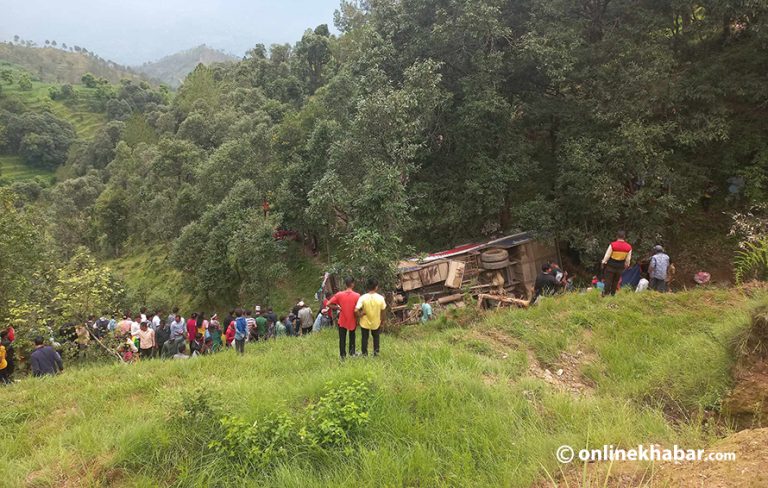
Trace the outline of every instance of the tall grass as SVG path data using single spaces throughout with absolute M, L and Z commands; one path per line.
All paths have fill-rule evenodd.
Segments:
M 10 486 L 99 486 L 109 483 L 120 486 L 527 486 L 561 470 L 553 454 L 562 443 L 581 447 L 659 442 L 699 447 L 710 439 L 694 413 L 714 406 L 728 385 L 728 372 L 732 362 L 727 342 L 747 325 L 748 309 L 767 297 L 747 298 L 735 291 L 715 290 L 669 295 L 623 295 L 603 301 L 592 295 L 569 296 L 547 301 L 535 309 L 496 312 L 479 318 L 473 325 L 441 320 L 382 336 L 382 357 L 337 360 L 337 334 L 329 330 L 304 338 L 288 338 L 264 344 L 249 344 L 245 357 L 226 352 L 210 357 L 174 362 L 146 361 L 136 365 L 113 365 L 68 371 L 56 378 L 28 379 L 1 391 L 0 424 L 5 437 L 0 446 L 0 478 Z M 233 414 L 252 421 L 282 412 L 300 416 L 307 402 L 320 397 L 329 382 L 365 380 L 372 385 L 371 422 L 346 453 L 342 448 L 287 454 L 273 467 L 242 477 L 227 460 L 200 444 L 199 424 L 185 424 L 182 399 L 201 387 L 211 395 L 216 413 L 210 416 L 211 437 L 218 435 L 218 417 Z M 562 351 L 584 350 L 592 360 L 581 369 L 594 381 L 595 391 L 577 396 L 558 390 L 527 372 L 527 348 L 545 365 L 556 366 Z M 670 418 L 668 405 L 675 404 L 690 415 Z

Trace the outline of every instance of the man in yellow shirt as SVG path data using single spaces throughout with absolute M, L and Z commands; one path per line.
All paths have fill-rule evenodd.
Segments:
M 386 303 L 384 297 L 378 293 L 378 281 L 372 278 L 368 280 L 366 288 L 367 292 L 358 299 L 355 310 L 359 318 L 359 323 L 362 330 L 362 355 L 367 356 L 367 350 L 369 333 L 373 337 L 374 356 L 378 356 L 380 348 L 380 326 L 384 322 L 385 318 Z

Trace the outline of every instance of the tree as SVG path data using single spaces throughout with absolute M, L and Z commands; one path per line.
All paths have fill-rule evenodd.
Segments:
M 326 65 L 331 61 L 330 40 L 330 36 L 327 25 L 322 24 L 315 29 L 315 31 L 307 30 L 299 43 L 297 43 L 295 50 L 295 58 L 299 71 L 307 84 L 309 94 L 313 93 L 324 83 L 324 72 Z
M 28 73 L 22 72 L 18 78 L 18 84 L 20 89 L 24 91 L 30 91 L 33 87 L 32 81 Z
M 10 85 L 14 82 L 14 75 L 12 70 L 8 69 L 2 69 L 4 70 L 0 70 L 0 80 Z
M 121 188 L 111 188 L 101 193 L 94 206 L 95 227 L 98 233 L 98 239 L 105 253 L 111 256 L 119 256 L 123 246 L 126 242 L 129 235 L 128 229 L 129 217 L 129 208 L 127 195 Z
M 123 292 L 123 287 L 115 278 L 109 268 L 98 265 L 93 257 L 86 250 L 81 248 L 74 255 L 67 264 L 58 270 L 58 279 L 54 289 L 53 305 L 59 314 L 60 320 L 78 322 L 84 321 L 95 311 L 116 310 Z
M 11 150 L 17 151 L 24 159 L 27 164 L 38 167 L 52 169 L 66 161 L 69 147 L 76 138 L 73 127 L 69 123 L 48 112 L 38 113 L 27 112 L 20 117 L 13 119 L 8 126 L 7 136 Z
M 131 116 L 132 112 L 130 105 L 126 100 L 120 99 L 109 99 L 106 103 L 106 112 L 108 120 L 122 121 L 126 120 Z
M 238 295 L 241 304 L 251 300 L 270 302 L 270 295 L 279 279 L 288 271 L 282 261 L 285 251 L 284 243 L 273 238 L 273 234 L 276 227 L 275 218 L 266 218 L 258 210 L 254 210 L 235 231 L 233 236 L 229 241 L 227 249 L 227 255 L 229 263 L 241 279 Z
M 96 78 L 92 73 L 89 72 L 84 74 L 81 78 L 83 85 L 89 88 L 96 88 L 98 85 Z

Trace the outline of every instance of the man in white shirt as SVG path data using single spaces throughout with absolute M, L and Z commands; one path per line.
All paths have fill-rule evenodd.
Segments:
M 160 324 L 161 323 L 160 312 L 159 310 L 156 310 L 152 318 L 152 329 L 156 331 Z

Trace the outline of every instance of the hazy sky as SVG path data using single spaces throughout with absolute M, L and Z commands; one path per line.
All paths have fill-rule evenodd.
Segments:
M 138 64 L 205 43 L 209 46 L 227 51 L 239 56 L 258 42 L 266 44 L 298 41 L 305 29 L 326 22 L 333 31 L 333 12 L 339 5 L 339 0 L 39 0 L 0 0 L 0 39 L 9 40 L 15 35 L 43 44 L 46 39 L 82 46 L 105 58 L 124 64 Z

